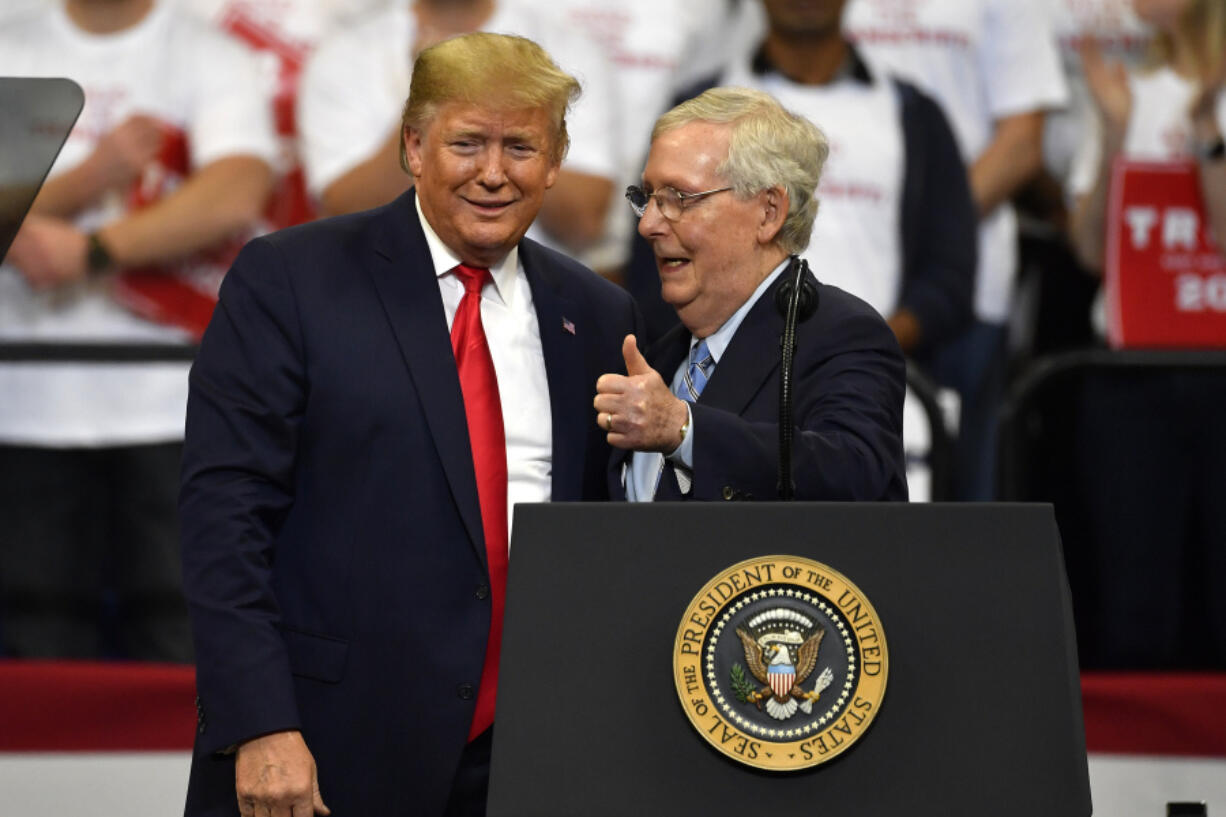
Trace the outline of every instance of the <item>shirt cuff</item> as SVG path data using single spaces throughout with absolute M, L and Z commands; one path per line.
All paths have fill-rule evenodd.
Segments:
M 692 471 L 693 465 L 693 443 L 695 432 L 694 421 L 691 404 L 686 400 L 687 416 L 687 433 L 679 446 L 665 457 L 676 466 L 682 466 Z

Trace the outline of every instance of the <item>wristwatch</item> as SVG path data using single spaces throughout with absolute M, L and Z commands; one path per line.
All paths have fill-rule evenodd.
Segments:
M 114 261 L 109 251 L 102 242 L 97 232 L 90 232 L 87 237 L 88 246 L 86 260 L 87 273 L 92 276 L 100 275 L 113 267 Z
M 1203 161 L 1220 161 L 1226 158 L 1226 141 L 1220 133 L 1212 142 L 1197 144 L 1195 148 L 1195 154 L 1197 159 Z

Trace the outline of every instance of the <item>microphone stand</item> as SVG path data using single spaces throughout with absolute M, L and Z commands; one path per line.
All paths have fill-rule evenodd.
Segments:
M 797 324 L 806 319 L 817 309 L 817 292 L 807 280 L 808 263 L 803 259 L 794 256 L 785 275 L 792 274 L 792 279 L 783 283 L 778 291 L 776 304 L 784 316 L 784 327 L 780 340 L 781 350 L 779 416 L 779 457 L 778 486 L 779 498 L 783 501 L 794 501 L 795 487 L 792 460 L 794 436 L 793 413 L 793 363 L 796 346 L 796 336 Z

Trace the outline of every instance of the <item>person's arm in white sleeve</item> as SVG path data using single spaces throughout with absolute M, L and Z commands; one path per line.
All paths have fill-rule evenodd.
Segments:
M 1067 92 L 1054 39 L 1044 11 L 1033 4 L 1017 3 L 1012 0 L 992 0 L 987 7 L 987 22 L 980 61 L 984 76 L 989 110 L 993 118 L 993 135 L 986 147 L 969 162 L 972 193 L 981 216 L 986 215 L 1021 189 L 1042 168 L 1042 139 L 1045 110 L 1063 106 L 1067 100 Z
M 307 61 L 300 84 L 297 107 L 302 160 L 309 190 L 316 199 L 322 215 L 334 215 L 368 209 L 387 203 L 409 188 L 412 181 L 399 165 L 401 99 L 393 103 L 389 89 L 401 83 L 407 93 L 410 55 L 405 51 L 402 55 L 404 65 L 394 62 L 399 44 L 391 32 L 379 32 L 380 25 L 393 26 L 396 18 L 383 14 L 323 42 Z

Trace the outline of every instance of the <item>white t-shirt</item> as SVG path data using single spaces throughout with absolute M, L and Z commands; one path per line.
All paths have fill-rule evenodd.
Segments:
M 875 71 L 872 84 L 846 78 L 821 86 L 798 85 L 776 73 L 756 76 L 744 60 L 722 77 L 722 85 L 756 88 L 771 94 L 787 109 L 810 120 L 825 134 L 831 149 L 817 192 L 820 204 L 809 246 L 802 254 L 818 279 L 858 296 L 887 318 L 895 311 L 901 291 L 901 200 L 905 171 L 905 151 L 898 95 L 890 81 Z
M 600 46 L 610 64 L 617 95 L 616 133 L 621 153 L 615 193 L 606 224 L 606 236 L 600 246 L 584 254 L 584 261 L 598 268 L 616 267 L 626 261 L 632 235 L 637 222 L 622 196 L 626 186 L 640 182 L 654 122 L 683 90 L 718 71 L 727 60 L 726 29 L 730 22 L 726 6 L 706 0 L 621 0 L 617 4 L 604 0 L 520 0 L 572 31 L 579 31 Z
M 415 19 L 408 2 L 398 2 L 323 41 L 307 63 L 299 91 L 298 115 L 302 157 L 310 190 L 315 196 L 367 158 L 397 129 L 409 90 Z M 620 164 L 616 124 L 616 99 L 609 66 L 599 49 L 578 33 L 557 27 L 536 11 L 511 0 L 502 0 L 482 31 L 522 35 L 539 43 L 562 68 L 577 78 L 583 87 L 582 96 L 566 119 L 570 145 L 564 168 L 616 180 Z M 528 234 L 539 240 L 544 238 L 536 227 Z
M 1067 184 L 1073 160 L 1087 128 L 1091 127 L 1096 112 L 1093 99 L 1085 82 L 1078 49 L 1085 40 L 1096 40 L 1106 60 L 1121 62 L 1130 68 L 1139 66 L 1151 39 L 1151 32 L 1137 17 L 1132 8 L 1132 0 L 1047 0 L 1052 24 L 1069 93 L 1069 104 L 1065 109 L 1049 113 L 1045 120 L 1044 141 L 1044 164 L 1054 178 Z
M 296 102 L 301 72 L 312 50 L 321 39 L 336 28 L 353 22 L 372 11 L 383 0 L 182 0 L 193 12 L 254 49 L 264 80 L 273 91 L 271 102 L 279 146 L 277 183 L 271 195 L 266 214 L 266 229 L 277 229 L 311 220 L 316 217 L 314 204 L 306 190 L 299 154 Z
M 144 20 L 132 28 L 109 35 L 90 35 L 75 26 L 59 3 L 50 3 L 0 28 L 0 76 L 65 76 L 76 80 L 85 91 L 85 108 L 50 173 L 56 175 L 79 164 L 93 151 L 99 139 L 133 113 L 153 114 L 184 139 L 188 167 L 199 168 L 223 157 L 249 155 L 272 161 L 276 148 L 265 100 L 251 53 L 180 10 L 172 0 L 161 0 Z M 0 442 L 58 446 L 113 445 L 181 439 L 187 390 L 186 364 L 48 365 L 18 364 L 0 367 Z M 182 342 L 187 338 L 180 330 L 149 322 L 124 309 L 109 296 L 111 281 L 92 280 L 46 292 L 34 292 L 13 266 L 0 267 L 0 337 L 6 340 L 108 342 Z M 127 196 L 116 192 L 75 219 L 80 229 L 93 230 L 127 213 L 129 198 L 174 189 L 178 176 L 158 163 Z
M 0 6 L 0 23 L 7 23 L 10 18 L 18 17 L 45 6 L 51 0 L 6 0 L 3 6 Z
M 1010 115 L 1063 106 L 1067 94 L 1044 6 L 1016 0 L 850 0 L 844 19 L 845 29 L 866 55 L 932 95 L 945 109 L 965 162 L 970 166 L 992 140 L 995 120 Z M 981 219 L 974 311 L 980 320 L 1000 324 L 1008 319 L 1016 270 L 1016 216 L 1007 203 Z
M 182 0 L 185 6 L 194 13 L 216 24 L 224 24 L 227 20 L 236 19 L 255 26 L 285 41 L 308 47 L 317 42 L 335 26 L 350 23 L 382 6 L 385 0 Z

